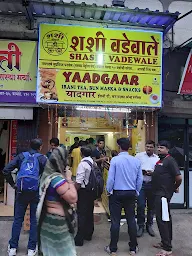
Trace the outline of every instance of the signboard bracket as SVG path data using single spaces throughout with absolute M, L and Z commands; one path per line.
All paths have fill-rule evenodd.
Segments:
M 29 24 L 28 30 L 29 28 L 29 30 L 33 30 L 34 28 L 34 19 L 33 14 L 30 8 L 29 7 L 29 1 L 27 0 L 22 0 L 22 4 L 25 8 L 26 16 L 28 20 Z

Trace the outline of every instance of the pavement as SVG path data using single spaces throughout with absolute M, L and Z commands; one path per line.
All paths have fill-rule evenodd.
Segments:
M 173 256 L 192 256 L 192 210 L 172 210 L 173 224 L 173 230 L 174 234 L 173 241 Z M 103 250 L 105 246 L 109 243 L 109 237 L 110 223 L 107 218 L 105 214 L 95 214 L 95 230 L 92 242 L 85 242 L 84 247 L 77 247 L 77 256 L 104 256 L 108 255 Z M 154 256 L 159 251 L 152 247 L 153 244 L 159 242 L 159 235 L 156 223 L 154 223 L 154 227 L 156 234 L 155 238 L 150 237 L 146 232 L 143 237 L 138 239 L 139 246 L 140 250 L 139 251 L 138 256 Z M 11 233 L 12 221 L 3 219 L 5 220 L 0 219 L 0 256 L 4 256 L 8 254 L 6 252 L 7 248 L 7 244 Z M 128 256 L 128 242 L 127 227 L 126 223 L 121 223 L 120 237 L 118 245 L 119 249 L 118 252 L 118 256 Z M 19 249 L 18 256 L 22 256 L 26 255 L 26 253 L 28 234 L 22 231 L 20 239 Z

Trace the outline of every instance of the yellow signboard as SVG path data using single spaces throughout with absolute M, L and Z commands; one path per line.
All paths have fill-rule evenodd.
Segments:
M 19 103 L 36 103 L 36 74 L 37 52 L 37 43 L 29 41 L 5 40 L 0 40 L 0 102 Z
M 103 105 L 136 106 L 161 107 L 162 95 L 161 96 L 162 84 L 162 32 L 155 32 L 125 29 L 114 29 L 59 25 L 41 24 L 39 38 L 39 55 L 37 93 L 37 102 L 52 103 Z

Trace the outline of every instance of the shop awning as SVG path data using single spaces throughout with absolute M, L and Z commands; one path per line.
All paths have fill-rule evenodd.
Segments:
M 173 13 L 167 12 L 151 11 L 147 8 L 145 9 L 141 9 L 137 8 L 133 9 L 117 7 L 113 7 L 92 5 L 86 5 L 85 3 L 77 4 L 73 2 L 67 3 L 61 0 L 22 0 L 24 1 L 18 0 L 0 0 L 0 16 L 4 15 L 19 16 L 26 16 L 28 20 L 30 25 L 30 29 L 34 29 L 34 21 L 38 22 L 38 18 L 44 18 L 46 23 L 49 19 L 57 19 L 81 21 L 92 22 L 96 22 L 109 25 L 111 24 L 122 25 L 129 27 L 146 28 L 154 30 L 159 30 L 167 33 L 177 20 L 180 12 Z

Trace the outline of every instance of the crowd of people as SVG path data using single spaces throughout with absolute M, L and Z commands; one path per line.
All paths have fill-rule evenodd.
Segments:
M 28 256 L 40 255 L 47 256 L 76 256 L 76 246 L 83 246 L 85 240 L 91 242 L 94 231 L 94 205 L 98 206 L 98 200 L 101 194 L 95 196 L 95 192 L 91 186 L 96 178 L 96 171 L 102 174 L 105 161 L 109 159 L 106 155 L 104 138 L 100 138 L 95 145 L 93 137 L 83 142 L 77 136 L 68 153 L 64 145 L 60 144 L 57 138 L 50 139 L 50 149 L 46 156 L 40 153 L 43 145 L 41 138 L 32 140 L 29 151 L 21 153 L 5 166 L 3 173 L 7 181 L 16 191 L 14 219 L 11 238 L 8 245 L 8 256 L 16 256 L 18 247 L 19 238 L 27 207 L 30 206 L 30 229 L 28 247 Z M 109 244 L 104 248 L 105 252 L 112 256 L 117 255 L 122 208 L 124 210 L 128 226 L 129 244 L 129 255 L 135 255 L 138 250 L 138 237 L 143 236 L 145 227 L 150 236 L 156 236 L 153 227 L 153 219 L 155 214 L 161 238 L 161 242 L 153 246 L 161 250 L 156 256 L 163 256 L 172 255 L 172 223 L 170 211 L 170 202 L 174 192 L 177 193 L 182 180 L 178 165 L 169 153 L 170 145 L 168 141 L 162 141 L 158 143 L 158 155 L 155 154 L 155 143 L 150 140 L 146 142 L 146 150 L 134 156 L 128 154 L 130 143 L 128 138 L 121 138 L 117 140 L 118 152 L 114 149 L 111 153 L 111 159 L 106 188 L 109 199 L 109 204 L 111 224 Z M 16 181 L 14 181 L 11 172 L 18 168 Z M 75 232 L 76 212 L 77 214 L 77 232 Z M 145 220 L 145 212 L 147 204 L 147 219 Z M 135 213 L 137 211 L 137 224 Z

